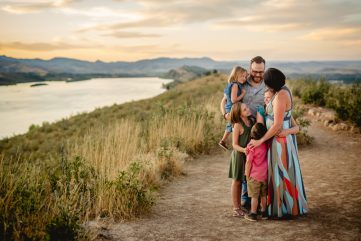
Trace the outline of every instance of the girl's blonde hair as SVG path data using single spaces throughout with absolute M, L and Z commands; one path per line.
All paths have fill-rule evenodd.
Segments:
M 240 66 L 235 66 L 232 70 L 228 79 L 228 83 L 235 82 L 237 82 L 237 75 L 246 72 L 246 69 L 245 69 Z
M 265 93 L 269 92 L 273 95 L 276 93 L 272 88 L 267 88 L 265 91 Z

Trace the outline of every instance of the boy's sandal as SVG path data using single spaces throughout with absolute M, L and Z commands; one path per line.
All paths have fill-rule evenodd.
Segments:
M 244 217 L 245 213 L 239 208 L 234 208 L 233 211 L 233 217 Z

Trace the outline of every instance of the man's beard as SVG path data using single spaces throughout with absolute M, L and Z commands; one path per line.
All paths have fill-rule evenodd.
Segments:
M 251 78 L 253 82 L 258 83 L 262 82 L 263 78 L 264 77 L 256 77 L 251 75 Z

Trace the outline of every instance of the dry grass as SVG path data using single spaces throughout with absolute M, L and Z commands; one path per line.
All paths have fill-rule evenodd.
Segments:
M 42 127 L 32 127 L 27 134 L 0 141 L 0 240 L 51 240 L 56 237 L 60 240 L 72 240 L 80 237 L 81 224 L 97 217 L 108 217 L 116 220 L 131 218 L 147 212 L 154 202 L 156 192 L 163 183 L 182 173 L 183 163 L 188 159 L 204 153 L 209 153 L 221 137 L 226 126 L 219 110 L 219 103 L 223 95 L 222 90 L 226 80 L 224 76 L 215 75 L 180 85 L 153 99 L 134 102 L 98 109 L 91 113 L 78 115 L 52 124 L 45 123 Z
M 155 201 L 156 190 L 166 181 L 181 174 L 184 161 L 193 156 L 210 151 L 221 136 L 224 124 L 221 119 L 215 117 L 222 94 L 214 97 L 215 90 L 220 90 L 223 85 L 223 77 L 211 76 L 175 88 L 152 100 L 138 102 L 96 110 L 92 113 L 75 116 L 71 120 L 34 128 L 28 134 L 0 142 L 1 157 L 0 172 L 0 239 L 5 240 L 13 239 L 18 240 L 30 239 L 51 240 L 55 237 L 65 240 L 79 239 L 80 224 L 96 217 L 109 217 L 115 219 L 131 218 L 147 211 Z M 12 154 L 14 150 L 21 153 L 16 160 Z M 62 137 L 62 131 L 68 135 Z M 135 115 L 125 115 L 129 112 Z M 208 88 L 204 88 L 206 82 Z

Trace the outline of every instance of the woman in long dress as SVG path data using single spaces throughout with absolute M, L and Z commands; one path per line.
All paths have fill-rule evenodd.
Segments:
M 268 214 L 271 217 L 279 218 L 290 215 L 295 216 L 304 214 L 308 212 L 307 200 L 304 187 L 300 166 L 298 156 L 297 144 L 295 135 L 283 135 L 281 134 L 292 127 L 291 119 L 292 111 L 292 95 L 290 91 L 285 85 L 285 76 L 279 69 L 271 68 L 265 72 L 264 77 L 265 84 L 270 88 L 277 92 L 272 98 L 266 108 L 267 116 L 266 125 L 268 130 L 264 137 L 259 140 L 251 140 L 250 145 L 257 146 L 269 139 L 270 147 L 268 153 L 268 200 L 267 204 Z

